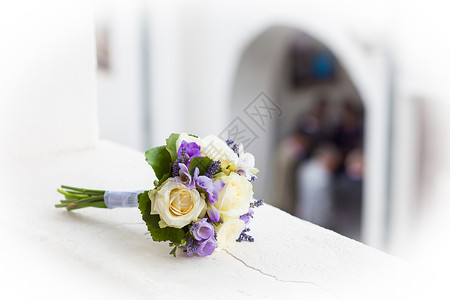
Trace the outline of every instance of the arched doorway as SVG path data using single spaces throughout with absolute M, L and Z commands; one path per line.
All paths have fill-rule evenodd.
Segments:
M 370 151 L 370 161 L 366 155 L 361 160 L 361 153 L 368 144 L 373 145 L 381 136 L 385 137 L 384 126 L 378 127 L 372 139 L 363 135 L 368 132 L 362 129 L 367 126 L 374 132 L 374 123 L 368 123 L 366 101 L 361 95 L 342 62 L 326 44 L 295 28 L 282 26 L 273 26 L 263 32 L 250 42 L 243 52 L 236 74 L 232 95 L 232 109 L 234 114 L 246 113 L 242 121 L 250 127 L 256 123 L 248 108 L 259 103 L 273 103 L 274 107 L 279 109 L 279 113 L 267 119 L 263 126 L 255 126 L 255 141 L 247 148 L 254 153 L 258 160 L 258 165 L 263 170 L 255 188 L 265 191 L 264 194 L 269 196 L 268 202 L 295 215 L 298 202 L 298 178 L 302 164 L 314 158 L 321 148 L 337 148 L 340 158 L 333 173 L 333 181 L 346 174 L 346 161 L 357 161 L 362 166 L 369 160 L 373 166 L 376 162 L 385 164 L 385 153 Z M 376 213 L 384 209 L 385 194 L 384 169 L 371 168 L 370 191 L 382 186 L 376 194 L 372 193 L 369 198 L 360 185 L 355 197 L 360 199 L 358 204 L 354 208 L 359 216 L 368 219 L 368 208 L 362 211 L 361 202 L 378 207 L 369 211 Z M 346 113 L 357 119 L 356 123 L 361 125 L 356 131 L 360 130 L 360 143 L 346 149 L 342 149 L 342 134 L 339 143 L 336 132 L 340 126 Z M 331 127 L 326 138 L 315 139 L 308 135 L 306 127 L 308 116 L 318 119 Z M 360 240 L 361 222 L 359 222 L 356 234 L 341 232 Z M 374 223 L 379 227 L 384 227 L 384 222 L 378 214 Z M 305 152 L 295 159 L 285 158 L 291 154 L 295 157 L 301 151 Z M 306 135 L 307 143 L 317 145 L 301 146 Z M 283 153 L 282 147 L 288 149 L 288 153 Z M 291 151 L 297 147 L 306 149 Z M 355 155 L 349 155 L 354 149 Z M 362 240 L 371 239 L 362 236 Z M 385 229 L 378 228 L 379 233 Z

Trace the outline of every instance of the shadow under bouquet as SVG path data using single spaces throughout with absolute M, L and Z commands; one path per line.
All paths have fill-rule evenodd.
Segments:
M 239 146 L 231 140 L 224 141 L 213 134 L 201 139 L 194 135 L 183 133 L 171 134 L 166 140 L 166 145 L 155 147 L 145 152 L 145 159 L 153 169 L 158 180 L 155 180 L 153 189 L 148 191 L 114 191 L 77 188 L 63 185 L 58 191 L 66 197 L 55 207 L 73 210 L 88 207 L 105 208 L 138 207 L 154 241 L 168 241 L 173 248 L 170 253 L 176 256 L 176 251 L 181 246 L 189 257 L 194 255 L 205 256 L 211 255 L 217 248 L 227 248 L 237 241 L 254 241 L 253 237 L 248 234 L 250 230 L 248 225 L 254 214 L 253 208 L 261 206 L 264 200 L 254 200 L 252 183 L 256 178 L 255 158 L 252 154 L 244 152 L 243 145 Z

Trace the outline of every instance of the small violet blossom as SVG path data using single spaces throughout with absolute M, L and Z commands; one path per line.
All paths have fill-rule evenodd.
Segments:
M 254 212 L 254 211 L 251 207 L 248 212 L 248 213 L 245 214 L 241 216 L 240 217 L 241 220 L 244 221 L 245 225 L 247 226 L 250 222 L 251 218 L 253 218 Z
M 194 238 L 188 242 L 188 256 L 193 256 L 194 252 L 201 256 L 207 256 L 212 254 L 216 248 L 217 248 L 218 244 L 215 238 L 215 231 L 213 225 L 207 221 L 206 217 L 191 225 L 190 230 Z
M 213 181 L 211 178 L 203 175 L 199 177 L 199 170 L 197 167 L 194 172 L 194 180 L 196 185 L 200 188 L 204 189 L 207 193 L 210 204 L 214 204 L 218 200 L 220 191 L 222 190 L 225 185 L 224 181 L 218 180 Z
M 199 242 L 197 249 L 197 251 L 198 255 L 202 256 L 206 256 L 211 255 L 218 246 L 218 244 L 215 238 L 213 237 L 211 237 L 207 240 L 205 240 L 201 242 Z
M 177 153 L 178 157 L 182 156 L 183 149 L 185 149 L 185 150 L 184 154 L 188 156 L 188 161 L 195 157 L 199 157 L 201 156 L 200 151 L 201 147 L 197 144 L 194 142 L 188 143 L 187 141 L 183 140 L 181 143 Z
M 180 183 L 184 184 L 186 187 L 187 188 L 191 190 L 195 188 L 195 182 L 190 174 L 187 166 L 183 163 L 180 163 L 178 164 L 179 168 L 179 175 L 174 178 L 173 180 Z
M 207 211 L 207 213 L 209 217 L 212 222 L 219 222 L 220 220 L 220 211 L 214 206 L 213 205 L 209 205 Z
M 207 222 L 207 218 L 203 218 L 191 226 L 190 230 L 192 234 L 197 241 L 203 241 L 208 239 L 214 236 L 215 231 L 213 226 L 211 223 Z

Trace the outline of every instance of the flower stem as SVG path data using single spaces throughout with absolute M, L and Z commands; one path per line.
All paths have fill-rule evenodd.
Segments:
M 73 187 L 62 185 L 61 188 L 56 190 L 63 195 L 64 195 L 65 199 L 60 201 L 60 203 L 55 205 L 56 208 L 65 208 L 69 211 L 71 210 L 84 208 L 89 207 L 103 208 L 107 208 L 104 202 L 104 195 L 105 191 L 101 190 L 95 190 L 80 188 Z
M 106 192 L 103 190 L 96 190 L 80 188 L 72 187 L 64 185 L 61 185 L 61 188 L 68 190 L 78 191 L 79 192 L 87 194 L 103 194 Z

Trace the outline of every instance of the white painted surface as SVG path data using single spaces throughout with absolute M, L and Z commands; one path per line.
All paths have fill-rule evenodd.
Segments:
M 99 113 L 99 134 L 100 138 L 114 141 L 121 144 L 129 146 L 135 149 L 143 150 L 149 146 L 144 144 L 146 132 L 144 128 L 144 118 L 143 90 L 147 84 L 142 76 L 145 67 L 143 57 L 149 53 L 143 53 L 143 37 L 145 12 L 142 0 L 124 1 L 113 1 L 93 0 L 95 22 L 97 27 L 108 30 L 110 63 L 110 69 L 97 71 L 97 90 Z
M 256 241 L 252 243 L 241 243 L 227 251 L 223 251 L 206 258 L 189 258 L 179 251 L 177 259 L 169 255 L 170 249 L 166 243 L 152 242 L 138 209 L 87 209 L 71 212 L 53 207 L 60 197 L 55 189 L 62 183 L 93 188 L 130 189 L 149 189 L 154 178 L 153 173 L 143 158 L 143 153 L 107 142 L 101 142 L 95 149 L 68 153 L 40 159 L 0 160 L 0 167 L 10 174 L 0 192 L 8 201 L 3 203 L 0 217 L 3 246 L 0 251 L 4 288 L 0 289 L 0 297 L 7 299 L 20 299 L 30 297 L 52 299 L 61 298 L 74 299 L 95 297 L 114 299 L 157 299 L 205 297 L 215 299 L 236 299 L 252 297 L 272 299 L 280 296 L 303 297 L 310 299 L 399 299 L 416 296 L 420 298 L 422 285 L 416 284 L 420 278 L 412 266 L 386 254 L 294 217 L 268 205 L 258 208 L 251 228 Z M 30 288 L 22 288 L 24 283 L 30 283 Z
M 47 155 L 72 149 L 93 147 L 97 140 L 97 105 L 95 95 L 95 52 L 93 18 L 89 1 L 31 1 L 1 2 L 0 8 L 0 155 L 29 156 Z
M 158 3 L 159 5 L 149 5 L 148 10 L 149 21 L 148 26 L 149 31 L 148 34 L 151 48 L 150 53 L 149 64 L 150 80 L 149 84 L 150 92 L 150 114 L 151 142 L 150 147 L 158 145 L 172 133 L 177 132 L 181 132 L 189 129 L 185 127 L 185 120 L 187 115 L 191 113 L 194 107 L 190 107 L 186 111 L 185 103 L 190 101 L 182 88 L 183 84 L 182 54 L 183 48 L 181 44 L 182 42 L 179 6 L 172 1 Z

